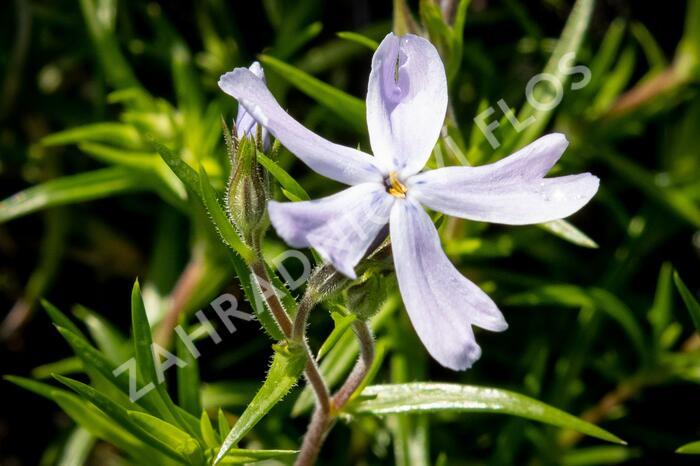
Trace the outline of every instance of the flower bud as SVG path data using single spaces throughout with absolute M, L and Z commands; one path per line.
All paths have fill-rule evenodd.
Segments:
M 371 274 L 364 280 L 359 283 L 352 286 L 347 289 L 347 299 L 348 309 L 353 313 L 361 320 L 366 320 L 372 317 L 380 308 L 387 297 L 386 284 L 382 282 L 381 276 L 376 274 Z
M 227 197 L 227 206 L 230 219 L 240 232 L 248 245 L 252 247 L 258 247 L 261 238 L 269 225 L 266 206 L 269 196 L 269 182 L 267 173 L 259 164 L 257 160 L 257 148 L 254 140 L 248 137 L 244 137 L 237 140 L 234 146 L 235 154 L 233 154 L 233 170 L 229 179 Z

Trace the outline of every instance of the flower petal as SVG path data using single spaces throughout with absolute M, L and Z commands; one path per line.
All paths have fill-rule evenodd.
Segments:
M 239 105 L 236 120 L 236 129 L 237 137 L 240 138 L 244 136 L 252 137 L 256 137 L 257 129 L 257 123 L 251 114 L 247 112 L 245 108 L 241 105 Z M 248 69 L 257 77 L 261 79 L 265 84 L 265 77 L 263 69 L 259 62 L 254 61 Z M 267 151 L 270 146 L 268 130 L 263 127 L 261 132 L 263 141 L 263 148 Z
M 354 267 L 363 257 L 381 229 L 388 221 L 395 198 L 387 193 L 382 185 L 375 183 L 364 183 L 347 189 L 334 195 L 316 200 L 290 203 L 269 202 L 268 207 L 271 222 L 280 237 L 293 247 L 312 247 L 318 251 L 325 261 L 332 263 L 337 270 L 351 278 L 356 278 Z
M 451 263 L 443 251 L 437 232 L 430 218 L 419 204 L 411 200 L 396 203 L 392 209 L 390 223 L 391 240 L 397 278 L 403 301 L 415 330 L 431 356 L 444 366 L 456 370 L 468 369 L 481 356 L 481 348 L 477 345 L 471 326 L 475 325 L 493 331 L 504 331 L 507 325 L 501 313 L 491 299 L 473 283 L 463 276 Z
M 242 106 L 261 124 L 265 127 L 289 150 L 317 173 L 346 184 L 355 184 L 372 181 L 381 181 L 382 177 L 371 156 L 355 149 L 332 143 L 305 128 L 282 109 L 268 89 L 263 80 L 245 68 L 238 68 L 221 76 L 219 86 L 223 91 L 237 99 Z
M 568 143 L 562 134 L 552 134 L 541 138 L 512 155 L 495 163 L 477 167 L 447 167 L 425 172 L 410 178 L 406 184 L 410 195 L 426 206 L 449 215 L 473 220 L 515 225 L 542 223 L 567 217 L 586 205 L 596 193 L 599 185 L 599 179 L 589 173 L 551 178 L 542 178 L 561 156 Z
M 385 171 L 396 171 L 403 177 L 419 172 L 426 163 L 437 140 L 445 117 L 447 106 L 447 83 L 444 66 L 435 47 L 423 38 L 410 34 L 399 37 L 390 32 L 374 54 L 368 87 L 367 102 L 367 121 L 372 149 Z

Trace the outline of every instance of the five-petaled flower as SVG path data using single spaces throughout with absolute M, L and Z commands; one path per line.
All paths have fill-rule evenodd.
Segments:
M 312 247 L 338 270 L 349 277 L 355 278 L 354 268 L 388 222 L 395 269 L 402 298 L 416 332 L 431 355 L 444 366 L 457 370 L 469 368 L 480 356 L 481 351 L 475 340 L 472 325 L 493 331 L 504 331 L 507 325 L 499 309 L 487 295 L 458 271 L 443 252 L 437 231 L 423 206 L 449 215 L 471 220 L 514 225 L 534 224 L 567 217 L 585 205 L 597 191 L 600 180 L 589 173 L 549 178 L 544 177 L 564 152 L 568 142 L 562 134 L 546 135 L 512 155 L 492 164 L 475 167 L 447 167 L 421 172 L 438 138 L 445 118 L 448 98 L 445 70 L 435 47 L 424 39 L 410 34 L 399 37 L 389 33 L 381 43 L 373 58 L 367 93 L 367 124 L 374 157 L 355 149 L 331 143 L 300 125 L 280 107 L 261 79 L 242 67 L 222 75 L 219 84 L 222 90 L 232 96 L 295 155 L 319 174 L 352 186 L 334 195 L 307 202 L 269 203 L 270 219 L 278 234 L 293 247 Z

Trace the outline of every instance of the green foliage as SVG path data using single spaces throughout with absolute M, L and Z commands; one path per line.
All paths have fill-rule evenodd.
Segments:
M 306 356 L 300 348 L 293 346 L 278 346 L 275 351 L 275 355 L 264 383 L 246 409 L 241 415 L 227 435 L 215 458 L 214 464 L 222 463 L 226 456 L 230 451 L 289 391 L 297 382 L 306 364 Z
M 463 386 L 452 384 L 424 383 L 410 383 L 370 386 L 365 389 L 356 403 L 350 407 L 351 411 L 360 414 L 375 414 L 380 415 L 406 413 L 475 412 L 505 413 L 574 430 L 611 442 L 625 444 L 620 438 L 595 426 L 538 401 L 517 393 L 486 387 Z
M 674 272 L 674 281 L 679 292 L 690 314 L 696 330 L 700 333 L 700 304 L 685 285 L 677 272 Z

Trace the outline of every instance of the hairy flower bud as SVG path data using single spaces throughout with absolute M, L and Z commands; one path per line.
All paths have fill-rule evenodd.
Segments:
M 257 160 L 257 150 L 255 141 L 247 136 L 237 140 L 234 145 L 235 151 L 232 158 L 233 166 L 232 173 L 229 179 L 227 195 L 227 206 L 230 219 L 243 235 L 245 241 L 252 247 L 257 247 L 262 236 L 269 225 L 266 206 L 269 196 L 269 182 L 267 173 L 260 165 Z
M 386 285 L 377 274 L 372 274 L 364 280 L 359 283 L 352 286 L 347 289 L 347 297 L 348 309 L 353 313 L 361 320 L 366 320 L 370 318 L 377 312 L 384 302 L 387 296 Z

